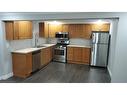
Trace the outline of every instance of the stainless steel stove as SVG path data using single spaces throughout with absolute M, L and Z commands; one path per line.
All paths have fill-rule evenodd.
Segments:
M 68 32 L 58 32 L 56 33 L 57 37 L 56 35 L 57 41 L 57 43 L 54 49 L 54 56 L 53 60 L 56 61 L 61 62 L 65 62 L 66 64 L 67 56 L 67 46 L 69 43 Z M 67 34 L 66 35 L 66 36 L 63 35 Z M 60 37 L 59 35 L 60 33 Z M 62 35 L 64 36 L 61 36 Z

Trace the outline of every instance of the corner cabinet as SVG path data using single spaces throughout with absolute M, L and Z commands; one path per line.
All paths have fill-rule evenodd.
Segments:
M 31 39 L 32 37 L 32 21 L 5 21 L 5 26 L 6 38 L 7 40 L 11 40 L 26 39 Z
M 91 55 L 90 56 L 91 52 L 91 49 L 90 48 L 82 47 L 67 47 L 67 63 L 71 63 L 80 64 L 85 64 L 89 65 L 90 63 L 90 61 L 91 57 L 90 59 Z
M 40 22 L 42 23 L 39 23 L 39 37 L 49 38 L 47 37 L 49 37 L 48 28 L 49 30 L 48 26 L 49 28 L 48 23 L 44 22 Z

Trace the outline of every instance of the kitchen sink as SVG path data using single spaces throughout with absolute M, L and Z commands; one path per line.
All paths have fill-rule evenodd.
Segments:
M 37 46 L 37 48 L 46 47 L 44 46 Z

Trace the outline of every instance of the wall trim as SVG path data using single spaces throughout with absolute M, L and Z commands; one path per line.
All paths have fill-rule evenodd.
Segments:
M 111 71 L 108 66 L 107 68 L 111 79 L 112 75 Z
M 0 76 L 0 80 L 5 80 L 13 76 L 13 72 L 9 73 L 5 75 Z

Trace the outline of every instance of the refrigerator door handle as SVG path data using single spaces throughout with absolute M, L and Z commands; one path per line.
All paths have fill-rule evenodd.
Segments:
M 92 35 L 92 42 L 93 44 L 96 43 L 96 36 L 94 32 Z
M 91 51 L 93 51 L 93 44 L 91 47 Z

